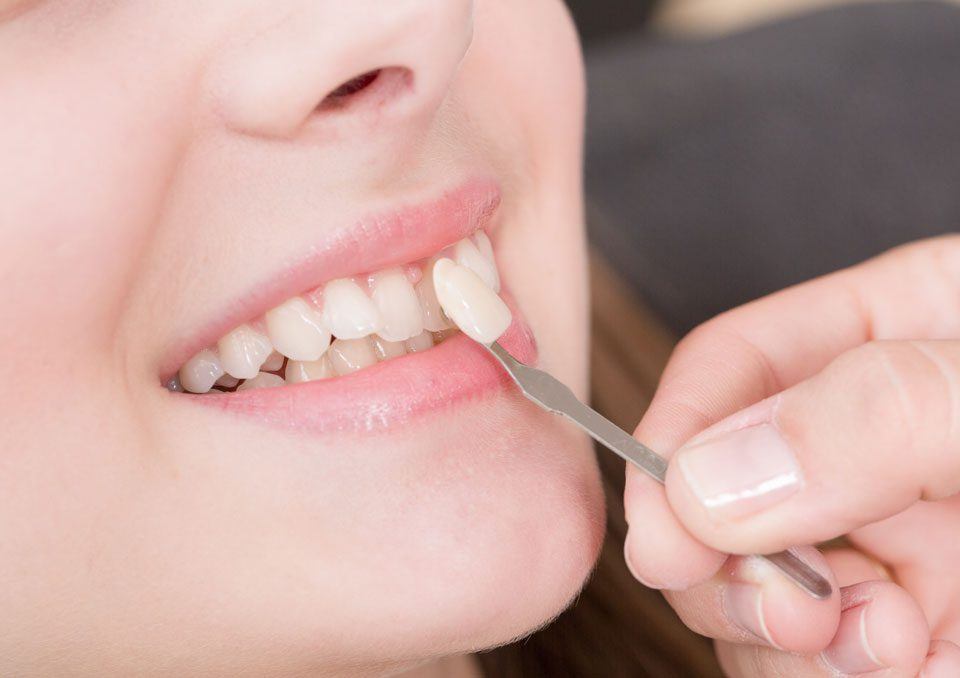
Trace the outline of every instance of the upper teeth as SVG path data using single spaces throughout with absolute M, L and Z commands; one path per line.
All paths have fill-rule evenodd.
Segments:
M 480 232 L 415 267 L 393 267 L 362 277 L 331 280 L 313 293 L 289 299 L 267 312 L 261 320 L 239 326 L 220 339 L 215 346 L 203 349 L 184 364 L 168 386 L 173 390 L 205 393 L 215 386 L 230 388 L 242 380 L 237 390 L 269 387 L 343 375 L 384 360 L 429 348 L 442 336 L 432 336 L 453 326 L 441 310 L 433 275 L 435 263 L 443 257 L 451 258 L 474 274 L 489 289 L 498 291 L 500 282 L 489 238 Z

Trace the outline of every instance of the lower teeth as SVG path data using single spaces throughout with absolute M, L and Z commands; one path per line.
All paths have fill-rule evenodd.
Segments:
M 309 362 L 288 360 L 279 354 L 275 354 L 265 362 L 256 376 L 242 381 L 224 373 L 207 392 L 216 394 L 267 388 L 328 379 L 353 373 L 367 367 L 412 353 L 422 352 L 444 341 L 459 331 L 449 329 L 436 332 L 425 332 L 404 342 L 388 342 L 375 335 L 357 339 L 345 340 L 335 339 L 320 360 Z M 182 383 L 178 374 L 165 385 L 169 390 L 179 392 L 193 392 Z

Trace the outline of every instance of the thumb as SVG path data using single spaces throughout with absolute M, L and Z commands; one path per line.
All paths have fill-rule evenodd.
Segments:
M 720 551 L 735 553 L 773 552 L 796 544 L 808 544 L 826 540 L 895 514 L 919 500 L 936 500 L 960 492 L 960 341 L 899 341 L 869 343 L 842 355 L 818 374 L 713 426 L 684 445 L 672 458 L 667 480 L 667 497 L 675 513 L 694 536 Z

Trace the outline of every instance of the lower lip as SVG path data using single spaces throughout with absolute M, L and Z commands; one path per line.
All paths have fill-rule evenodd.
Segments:
M 418 417 L 511 387 L 512 381 L 496 360 L 481 346 L 462 334 L 456 334 L 429 350 L 384 362 L 347 376 L 275 388 L 259 389 L 228 394 L 193 396 L 197 401 L 243 416 L 252 417 L 273 426 L 316 434 L 335 432 L 373 433 L 389 431 Z M 516 359 L 528 364 L 535 364 L 537 351 L 533 335 L 514 309 L 514 321 L 499 341 Z

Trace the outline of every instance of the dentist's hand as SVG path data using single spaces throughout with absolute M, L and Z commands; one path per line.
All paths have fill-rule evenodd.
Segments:
M 667 598 L 688 626 L 715 639 L 723 668 L 732 676 L 827 676 L 841 674 L 888 676 L 960 677 L 960 417 L 960 237 L 947 237 L 903 247 L 862 265 L 787 290 L 722 315 L 697 329 L 676 348 L 652 405 L 634 435 L 671 459 L 665 491 L 635 469 L 628 467 L 625 506 L 630 529 L 624 549 L 628 564 L 640 582 L 665 590 Z M 842 588 L 830 601 L 814 601 L 762 561 L 723 554 L 771 553 L 798 544 L 813 544 L 847 534 L 850 546 L 820 554 L 808 546 L 796 552 Z

